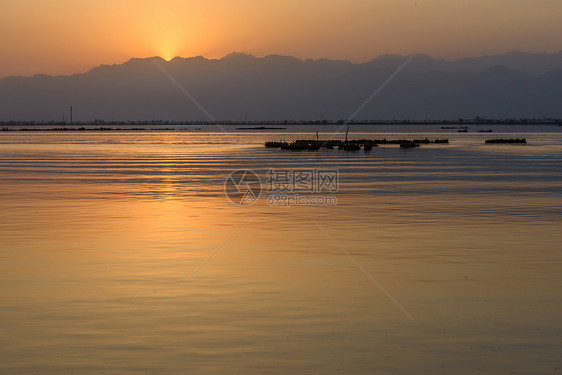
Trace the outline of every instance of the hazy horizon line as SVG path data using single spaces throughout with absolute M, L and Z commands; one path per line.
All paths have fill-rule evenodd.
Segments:
M 87 73 L 99 67 L 106 66 L 116 66 L 123 65 L 133 60 L 145 60 L 158 58 L 166 62 L 170 62 L 176 59 L 189 60 L 187 59 L 202 58 L 211 61 L 220 61 L 232 55 L 246 55 L 258 59 L 262 59 L 274 56 L 294 58 L 304 62 L 309 61 L 318 61 L 322 60 L 335 61 L 343 61 L 358 65 L 369 63 L 379 58 L 391 56 L 401 57 L 405 58 L 411 56 L 426 56 L 437 61 L 443 61 L 451 63 L 463 60 L 495 56 L 504 56 L 510 54 L 517 53 L 533 55 L 549 55 L 562 54 L 562 49 L 556 52 L 532 52 L 516 49 L 490 54 L 474 55 L 457 58 L 443 58 L 435 57 L 429 54 L 421 52 L 417 52 L 409 54 L 387 53 L 380 54 L 370 59 L 363 61 L 355 61 L 352 59 L 340 59 L 323 57 L 317 58 L 304 58 L 288 54 L 272 53 L 263 55 L 258 55 L 250 53 L 237 51 L 233 51 L 219 58 L 207 57 L 203 55 L 199 55 L 183 57 L 178 55 L 168 60 L 158 55 L 142 57 L 129 57 L 121 62 L 111 63 L 105 63 L 94 66 L 82 71 L 76 71 L 71 73 L 59 74 L 52 74 L 40 72 L 28 75 L 12 75 L 0 76 L 0 80 L 7 78 L 17 77 L 30 78 L 37 76 L 65 77 Z
M 319 125 L 407 125 L 523 125 L 555 125 L 562 126 L 562 118 L 544 116 L 540 117 L 518 117 L 474 116 L 476 117 L 446 118 L 428 118 L 424 119 L 418 118 L 386 119 L 361 119 L 348 121 L 344 119 L 292 119 L 288 118 L 283 120 L 278 119 L 244 120 L 225 119 L 221 120 L 167 120 L 163 119 L 125 120 L 105 120 L 101 119 L 68 121 L 46 120 L 0 120 L 0 125 L 5 126 L 51 126 L 55 125 L 72 126 L 119 126 L 123 125 L 128 126 L 214 126 L 218 125 L 247 126 L 255 125 L 272 126 Z M 2 127 L 1 131 L 14 130 Z M 247 130 L 253 129 L 258 130 L 260 128 L 247 128 Z M 263 129 L 284 129 L 282 128 L 267 128 Z M 77 128 L 73 130 L 81 130 Z

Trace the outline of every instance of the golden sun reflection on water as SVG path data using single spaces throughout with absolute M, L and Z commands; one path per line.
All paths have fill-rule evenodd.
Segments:
M 243 146 L 130 144 L 42 145 L 0 146 L 2 182 L 0 323 L 1 372 L 14 373 L 136 373 L 143 371 L 162 373 L 264 373 L 456 373 L 551 373 L 559 364 L 561 264 L 559 224 L 562 210 L 559 150 L 494 152 L 470 146 L 445 149 L 425 148 L 410 154 L 395 148 L 382 148 L 370 154 L 316 153 L 298 154 L 267 150 L 258 145 Z M 314 168 L 339 168 L 342 177 L 337 207 L 269 207 L 263 199 L 251 207 L 232 206 L 222 191 L 226 175 L 242 166 L 263 174 L 269 167 Z M 315 219 L 416 319 L 412 322 L 315 224 Z

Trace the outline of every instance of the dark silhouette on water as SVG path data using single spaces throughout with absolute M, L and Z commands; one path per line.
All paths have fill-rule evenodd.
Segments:
M 286 146 L 289 144 L 286 142 L 276 142 L 270 141 L 265 143 L 265 147 L 272 148 L 283 148 L 281 147 Z
M 346 151 L 359 151 L 361 148 L 360 144 L 355 142 L 349 142 L 347 141 L 342 144 L 339 145 L 339 149 Z
M 408 141 L 410 142 L 405 142 L 400 144 L 400 148 L 413 148 L 420 147 L 420 144 L 415 142 L 416 141 Z
M 399 140 L 376 139 L 372 140 L 365 139 L 353 140 L 347 140 L 343 141 L 339 140 L 320 141 L 318 137 L 317 140 L 297 140 L 290 143 L 288 142 L 271 141 L 265 142 L 265 147 L 272 148 L 280 148 L 286 150 L 297 151 L 301 151 L 305 150 L 314 151 L 324 148 L 331 150 L 337 147 L 339 149 L 345 151 L 358 151 L 364 148 L 364 151 L 369 152 L 380 145 L 398 145 L 402 148 L 413 148 L 418 147 L 422 144 L 449 144 L 449 139 L 438 139 L 432 140 L 428 139 L 408 140 L 403 139 Z

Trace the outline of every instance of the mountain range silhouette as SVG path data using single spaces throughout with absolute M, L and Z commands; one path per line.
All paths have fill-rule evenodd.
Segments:
M 122 64 L 99 66 L 85 73 L 63 76 L 36 75 L 32 77 L 7 77 L 0 80 L 0 121 L 19 120 L 45 121 L 60 120 L 71 105 L 74 109 L 74 119 L 79 121 L 164 119 L 169 120 L 208 120 L 203 113 L 174 82 L 171 77 L 192 96 L 217 120 L 346 119 L 406 60 L 406 56 L 384 55 L 365 63 L 354 63 L 342 60 L 303 60 L 289 56 L 272 55 L 261 58 L 241 53 L 232 53 L 220 59 L 208 59 L 203 57 L 177 58 L 167 61 L 157 57 L 140 59 L 134 58 Z M 538 54 L 514 51 L 506 54 L 446 61 L 419 54 L 357 115 L 356 119 L 449 119 L 482 117 L 499 118 L 562 118 L 562 53 Z

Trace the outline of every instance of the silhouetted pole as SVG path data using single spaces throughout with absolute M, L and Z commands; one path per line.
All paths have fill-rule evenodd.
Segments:
M 348 140 L 348 136 L 349 128 L 350 128 L 348 125 L 345 138 L 345 142 L 349 141 Z
M 317 143 L 319 140 L 319 134 L 317 130 L 316 133 Z
M 73 108 L 71 105 L 70 110 L 70 123 L 72 126 L 73 122 Z

